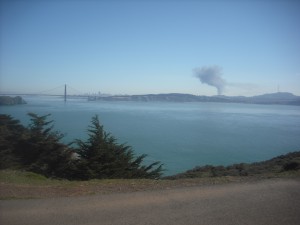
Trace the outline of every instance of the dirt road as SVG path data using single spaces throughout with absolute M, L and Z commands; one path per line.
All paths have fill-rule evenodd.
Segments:
M 0 201 L 1 212 L 0 216 L 0 224 L 7 225 L 15 225 L 19 224 L 26 225 L 84 225 L 124 225 L 138 224 L 147 225 L 156 225 L 160 224 L 169 225 L 179 224 L 190 225 L 215 225 L 219 224 L 266 225 L 294 225 L 299 224 L 300 218 L 300 180 L 274 179 L 249 183 L 237 183 L 196 187 L 174 189 L 170 190 L 148 191 L 132 193 L 125 193 L 79 197 L 21 200 L 4 200 Z

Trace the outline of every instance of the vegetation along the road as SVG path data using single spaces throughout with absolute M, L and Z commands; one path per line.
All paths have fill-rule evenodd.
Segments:
M 167 177 L 162 177 L 162 164 L 158 161 L 146 166 L 143 160 L 147 155 L 136 156 L 130 146 L 117 143 L 116 138 L 109 133 L 105 132 L 97 116 L 93 117 L 89 127 L 87 140 L 75 140 L 68 145 L 61 143 L 63 135 L 53 129 L 53 121 L 48 120 L 50 115 L 40 116 L 33 113 L 29 113 L 31 121 L 28 127 L 23 126 L 20 122 L 8 115 L 0 115 L 0 198 L 4 199 L 11 198 L 53 197 L 64 196 L 77 196 L 81 195 L 161 189 L 167 189 L 177 187 L 226 183 L 231 182 L 250 181 L 260 179 L 283 177 L 300 178 L 300 151 L 282 155 L 266 161 L 253 163 L 243 163 L 226 166 L 216 166 L 208 165 L 194 168 L 183 173 Z

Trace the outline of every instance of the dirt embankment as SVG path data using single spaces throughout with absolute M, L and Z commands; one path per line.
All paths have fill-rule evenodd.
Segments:
M 210 185 L 214 185 L 232 183 L 252 183 L 259 180 L 272 179 L 276 179 L 273 174 L 272 176 L 240 177 L 236 177 L 228 176 L 224 177 L 184 179 L 172 180 L 158 180 L 144 179 L 130 180 L 126 179 L 108 180 L 75 181 L 62 181 L 45 179 L 47 180 L 34 180 L 8 181 L 2 179 L 0 183 L 0 199 L 17 199 L 40 198 L 70 197 L 75 196 L 100 195 L 114 193 L 122 193 L 157 190 L 165 190 L 189 187 L 198 187 Z M 300 179 L 300 173 L 284 175 L 285 179 L 289 178 Z
M 169 180 L 128 180 L 97 180 L 77 182 L 68 181 L 56 182 L 47 184 L 42 183 L 38 184 L 35 183 L 27 184 L 22 183 L 20 184 L 0 182 L 0 199 L 29 198 L 46 198 L 63 197 L 82 196 L 98 194 L 123 193 L 156 190 L 166 190 L 175 188 L 199 186 L 215 184 L 222 184 L 232 182 L 241 182 L 250 181 L 254 179 L 249 179 L 233 177 L 225 177 L 221 178 L 193 179 Z

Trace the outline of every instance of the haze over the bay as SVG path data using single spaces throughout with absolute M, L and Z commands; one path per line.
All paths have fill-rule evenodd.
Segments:
M 37 0 L 21 1 L 1 0 L 0 8 L 0 93 L 37 93 L 67 84 L 83 93 L 135 94 L 184 93 L 199 95 L 241 95 L 250 96 L 281 91 L 300 95 L 300 1 L 295 0 L 233 1 L 194 1 L 190 0 L 134 1 L 94 1 L 90 0 L 66 1 Z

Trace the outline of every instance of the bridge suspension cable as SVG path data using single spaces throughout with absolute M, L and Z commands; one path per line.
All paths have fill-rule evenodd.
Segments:
M 70 89 L 74 91 L 77 95 L 84 95 L 84 92 L 81 91 L 69 85 L 67 85 L 67 89 L 69 92 Z
M 35 94 L 39 95 L 40 94 L 46 94 L 52 92 L 56 90 L 58 91 L 59 89 L 62 90 L 62 89 L 64 86 L 65 85 L 61 85 L 59 86 L 58 86 L 54 88 L 48 89 L 35 93 Z

